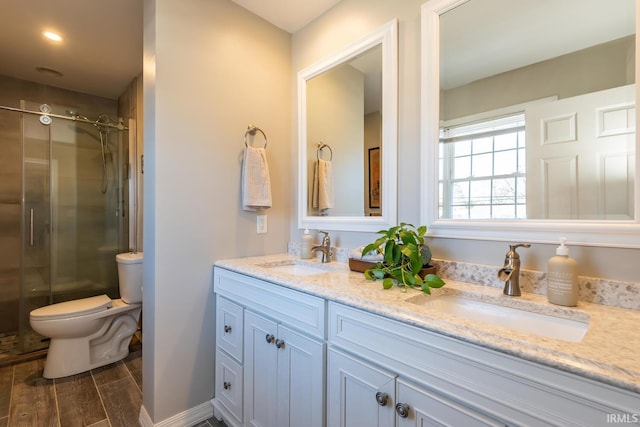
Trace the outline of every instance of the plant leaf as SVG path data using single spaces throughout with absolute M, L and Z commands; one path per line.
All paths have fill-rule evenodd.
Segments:
M 401 226 L 390 227 L 386 232 L 386 237 L 390 239 L 393 239 L 397 231 Z
M 389 265 L 393 264 L 394 257 L 393 250 L 395 246 L 395 244 L 392 240 L 388 240 L 386 243 L 384 251 L 384 259 L 386 264 Z
M 374 275 L 375 279 L 383 279 L 386 273 L 385 272 L 383 269 L 372 269 L 373 277 Z
M 395 279 L 400 285 L 404 285 L 403 278 L 403 272 L 402 270 L 398 268 L 398 269 L 391 270 L 390 273 L 393 279 Z
M 402 230 L 399 234 L 400 239 L 403 243 L 405 245 L 412 243 L 415 243 L 415 239 L 413 235 L 410 231 L 404 230 Z
M 403 279 L 403 283 L 407 285 L 412 287 L 416 285 L 416 280 L 414 275 L 410 272 L 409 272 L 402 270 Z
M 384 278 L 382 285 L 383 283 L 383 289 L 390 289 L 393 285 L 393 280 L 390 278 L 386 278 L 385 280 Z
M 430 295 L 431 293 L 431 292 L 430 288 L 426 282 L 424 283 L 423 283 L 421 287 L 423 292 Z
M 417 233 L 419 237 L 423 237 L 426 233 L 427 229 L 427 227 L 423 225 L 419 227 L 418 226 Z
M 367 254 L 372 251 L 376 251 L 377 253 L 378 247 L 379 246 L 374 243 L 371 243 L 364 247 L 362 251 L 362 256 L 366 255 Z
M 427 283 L 429 287 L 434 288 L 440 288 L 445 285 L 445 283 L 441 278 L 434 274 L 427 274 L 425 277 L 425 283 Z
M 402 255 L 401 248 L 401 247 L 392 242 L 393 244 L 391 245 L 392 253 L 392 263 L 395 265 L 401 264 Z

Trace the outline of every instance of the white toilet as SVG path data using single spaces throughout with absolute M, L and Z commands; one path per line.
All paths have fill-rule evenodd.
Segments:
M 51 338 L 43 375 L 46 378 L 58 378 L 76 374 L 121 360 L 129 354 L 129 344 L 136 330 L 141 311 L 142 293 L 142 274 L 143 252 L 119 254 L 115 256 L 118 266 L 119 287 L 121 299 L 112 300 L 106 295 L 92 297 L 54 304 L 33 310 L 30 314 L 30 323 L 33 330 L 42 335 Z

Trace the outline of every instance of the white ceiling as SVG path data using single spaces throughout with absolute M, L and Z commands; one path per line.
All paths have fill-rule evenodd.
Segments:
M 142 72 L 142 0 L 3 0 L 0 9 L 0 74 L 114 99 L 120 95 L 133 78 Z M 292 34 L 341 0 L 235 0 L 233 1 Z M 41 33 L 46 30 L 56 31 L 63 36 L 64 42 L 57 45 L 45 39 Z M 61 72 L 62 77 L 36 71 L 39 66 Z
M 235 3 L 247 9 L 271 23 L 284 30 L 290 33 L 294 33 L 335 5 L 342 0 L 231 0 Z
M 131 80 L 142 71 L 142 0 L 110 0 L 106 1 L 68 0 L 29 0 L 25 1 L 2 1 L 0 17 L 0 74 L 115 99 L 122 93 Z M 45 39 L 41 33 L 46 30 L 55 31 L 64 37 L 64 42 L 57 45 Z M 62 77 L 36 71 L 36 67 L 44 67 L 61 72 Z

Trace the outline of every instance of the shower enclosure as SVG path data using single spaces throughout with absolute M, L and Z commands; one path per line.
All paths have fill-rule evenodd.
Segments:
M 128 213 L 129 208 L 128 147 L 135 135 L 131 130 L 136 124 L 104 114 L 92 116 L 67 106 L 21 101 L 20 108 L 0 107 L 0 247 L 2 254 L 0 262 L 0 357 L 17 355 L 47 347 L 47 341 L 32 331 L 29 324 L 29 312 L 36 308 L 54 303 L 101 294 L 118 298 L 118 284 L 115 254 L 129 250 Z

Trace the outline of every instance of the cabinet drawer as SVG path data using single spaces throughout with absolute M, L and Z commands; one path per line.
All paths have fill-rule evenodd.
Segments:
M 326 335 L 325 320 L 325 300 L 320 298 L 252 277 L 233 272 L 216 267 L 214 271 L 214 291 L 219 295 L 223 296 L 257 312 L 266 313 L 273 319 L 287 324 L 291 327 L 315 337 L 324 339 Z
M 224 350 L 231 356 L 236 359 L 239 363 L 242 363 L 243 344 L 243 308 L 240 306 L 220 296 L 216 297 L 216 342 L 218 347 Z
M 232 415 L 238 423 L 242 423 L 242 417 L 243 409 L 242 405 L 243 391 L 243 367 L 222 351 L 218 350 L 216 353 L 215 394 L 214 405 L 227 415 Z

